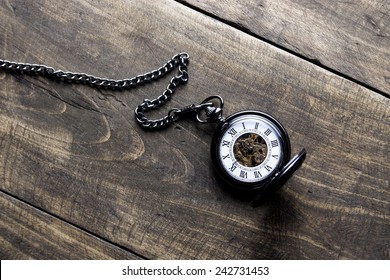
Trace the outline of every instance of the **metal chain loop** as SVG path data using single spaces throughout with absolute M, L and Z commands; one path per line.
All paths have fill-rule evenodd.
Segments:
M 187 83 L 189 77 L 187 67 L 189 63 L 189 55 L 186 53 L 179 53 L 174 56 L 166 63 L 161 67 L 150 72 L 128 79 L 117 80 L 97 77 L 83 73 L 69 72 L 61 70 L 55 70 L 54 68 L 44 65 L 24 63 L 19 63 L 0 59 L 0 69 L 5 71 L 14 72 L 22 74 L 37 75 L 70 83 L 77 83 L 84 84 L 89 86 L 111 90 L 128 90 L 160 79 L 170 73 L 176 68 L 178 68 L 178 74 L 172 78 L 163 93 L 155 99 L 151 100 L 145 99 L 143 103 L 136 107 L 135 112 L 135 116 L 137 121 L 142 128 L 149 129 L 159 129 L 164 128 L 170 124 L 176 119 L 171 112 L 166 116 L 160 119 L 153 120 L 149 120 L 145 115 L 148 111 L 155 110 L 166 104 L 171 98 L 176 88 L 181 85 Z

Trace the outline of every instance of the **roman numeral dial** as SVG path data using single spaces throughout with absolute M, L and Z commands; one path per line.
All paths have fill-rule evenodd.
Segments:
M 279 128 L 269 119 L 261 115 L 248 113 L 228 120 L 220 135 L 217 143 L 218 147 L 217 159 L 218 163 L 226 177 L 238 182 L 250 184 L 262 182 L 277 171 L 283 158 L 282 149 L 283 140 Z

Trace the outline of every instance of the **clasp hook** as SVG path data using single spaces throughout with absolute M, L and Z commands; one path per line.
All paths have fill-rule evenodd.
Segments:
M 193 104 L 180 108 L 175 108 L 169 111 L 168 113 L 168 117 L 172 122 L 179 120 L 183 115 L 196 114 L 201 110 L 203 110 L 208 107 L 214 105 L 211 103 L 202 103 L 198 105 Z
M 222 113 L 224 104 L 223 98 L 217 95 L 215 95 L 207 98 L 201 102 L 201 105 L 208 105 L 206 106 L 202 106 L 202 107 L 197 113 L 196 118 L 199 123 L 211 123 L 223 121 Z
M 210 96 L 199 104 L 198 105 L 194 104 L 189 105 L 181 108 L 174 108 L 168 112 L 168 118 L 172 123 L 178 120 L 184 115 L 192 114 L 196 114 L 196 120 L 200 123 L 208 123 L 217 122 L 223 120 L 222 116 L 223 100 L 220 96 Z

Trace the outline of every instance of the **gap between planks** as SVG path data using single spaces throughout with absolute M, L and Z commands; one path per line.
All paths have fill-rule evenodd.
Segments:
M 261 41 L 274 47 L 284 51 L 296 57 L 312 64 L 342 78 L 357 84 L 360 86 L 365 88 L 387 98 L 390 98 L 390 93 L 385 92 L 374 87 L 350 76 L 337 70 L 327 66 L 323 64 L 317 59 L 312 59 L 292 50 L 263 37 L 253 32 L 241 25 L 223 18 L 185 1 L 177 0 L 173 0 L 176 2 L 186 7 L 203 15 L 223 23 L 242 32 L 255 38 Z
M 94 233 L 79 226 L 66 220 L 59 216 L 49 212 L 20 198 L 13 195 L 4 190 L 0 190 L 0 194 L 4 196 L 8 200 L 15 200 L 20 203 L 26 206 L 33 208 L 33 209 L 51 217 L 85 234 L 102 241 L 103 242 L 117 248 L 119 250 L 125 251 L 125 252 L 133 255 L 137 258 L 144 259 L 142 260 L 147 260 L 147 258 L 125 247 L 120 245 Z

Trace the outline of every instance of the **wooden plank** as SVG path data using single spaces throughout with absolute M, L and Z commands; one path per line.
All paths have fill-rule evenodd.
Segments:
M 157 96 L 165 86 L 166 80 L 129 92 L 108 92 L 79 85 L 67 85 L 46 80 L 6 73 L 1 73 L 0 100 L 0 181 L 3 190 L 90 232 L 148 258 L 181 259 L 269 258 L 336 259 L 389 258 L 390 207 L 389 176 L 389 99 L 357 85 L 173 1 L 124 1 L 73 1 L 59 2 L 35 1 L 27 5 L 21 0 L 0 3 L 0 55 L 6 59 L 42 63 L 58 68 L 117 78 L 132 76 L 157 68 L 176 52 L 187 51 L 191 54 L 190 81 L 160 113 L 164 114 L 171 108 L 198 102 L 213 94 L 221 94 L 226 100 L 225 116 L 239 110 L 256 109 L 271 113 L 284 124 L 290 135 L 294 151 L 306 146 L 309 155 L 304 165 L 277 196 L 261 208 L 254 209 L 243 199 L 227 193 L 216 179 L 208 152 L 214 127 L 197 125 L 191 119 L 163 131 L 153 133 L 142 131 L 134 121 L 133 110 L 143 99 Z
M 390 93 L 390 34 L 390 2 L 385 0 L 334 1 L 316 0 L 298 1 L 294 0 L 286 1 L 282 0 L 270 1 L 242 1 L 230 0 L 226 1 L 196 0 L 179 0 L 179 2 L 195 7 L 214 17 L 219 18 L 244 31 L 253 34 L 304 57 L 316 63 L 334 70 L 384 93 L 389 97 Z
M 2 260 L 7 259 L 139 259 L 137 256 L 87 233 L 61 220 L 39 210 L 10 196 L 0 192 L 0 212 L 1 216 L 0 225 L 0 257 Z

